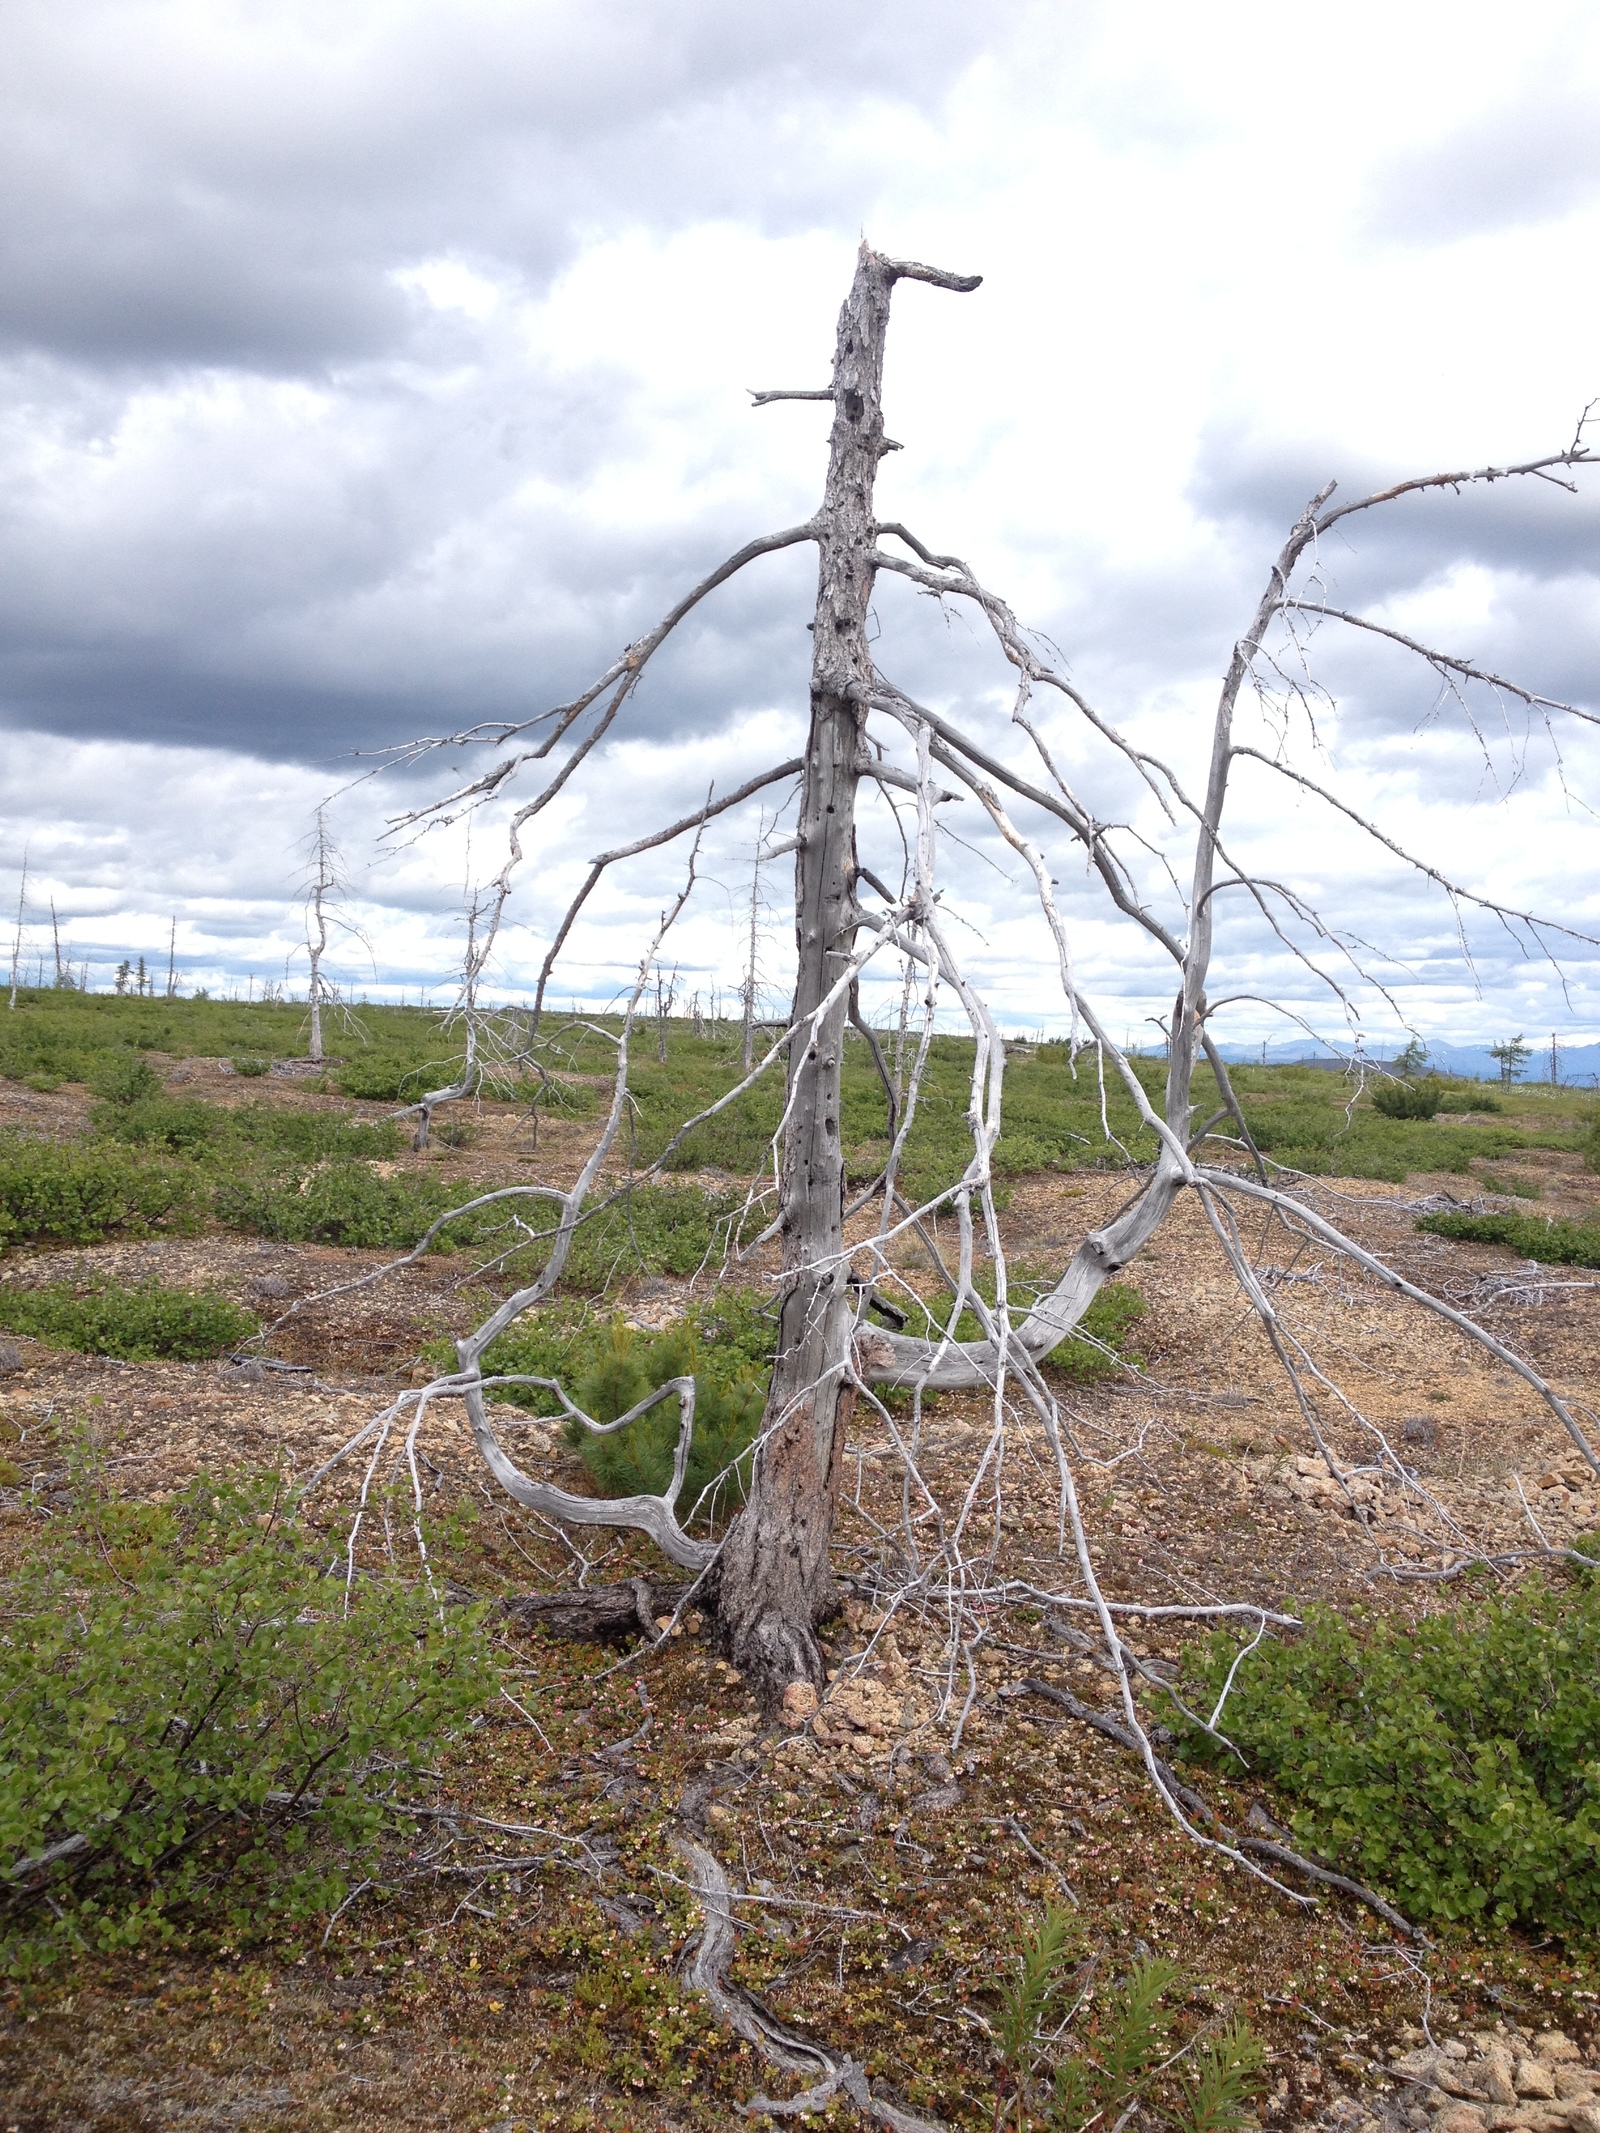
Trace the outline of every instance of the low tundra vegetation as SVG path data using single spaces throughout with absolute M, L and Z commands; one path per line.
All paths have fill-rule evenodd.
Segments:
M 1156 1956 L 1137 1959 L 1121 1978 L 1103 1978 L 1104 1949 L 1085 1958 L 1082 1927 L 1074 1913 L 1050 1906 L 1002 1985 L 994 2032 L 1002 2076 L 995 2102 L 994 2128 L 1070 2133 L 1125 2124 L 1134 2114 L 1188 2133 L 1237 2133 L 1256 2124 L 1252 2108 L 1266 2055 L 1264 2046 L 1241 2019 L 1203 2024 L 1181 2018 L 1171 1999 L 1185 1990 L 1178 1964 Z
M 1240 1664 L 1221 1725 L 1251 1770 L 1272 1778 L 1292 1806 L 1291 1827 L 1302 1848 L 1353 1873 L 1420 1921 L 1488 1928 L 1515 1926 L 1549 1933 L 1593 1933 L 1600 1919 L 1600 1577 L 1583 1571 L 1473 1598 L 1414 1625 L 1308 1608 L 1305 1631 L 1291 1640 L 1267 1640 Z M 1239 1656 L 1237 1642 L 1221 1633 L 1190 1655 L 1187 1701 L 1208 1710 Z M 1236 1756 L 1190 1727 L 1186 1754 L 1238 1773 Z
M 443 1737 L 460 1730 L 493 1692 L 494 1678 L 474 1610 L 440 1610 L 429 1593 L 380 1574 L 359 1579 L 347 1597 L 342 1568 L 316 1559 L 302 1530 L 287 1520 L 279 1477 L 201 1478 L 170 1503 L 140 1506 L 113 1499 L 80 1458 L 68 1510 L 49 1521 L 37 1550 L 0 1587 L 0 1863 L 0 1971 L 27 1975 L 65 1956 L 230 1936 L 236 1944 L 331 1912 L 397 1837 L 396 1795 Z
M 255 1318 L 220 1294 L 171 1288 L 149 1281 L 132 1288 L 112 1283 L 87 1286 L 59 1282 L 25 1288 L 10 1284 L 0 1285 L 0 1326 L 61 1348 L 133 1361 L 168 1359 L 190 1361 L 214 1357 L 234 1347 L 258 1330 Z

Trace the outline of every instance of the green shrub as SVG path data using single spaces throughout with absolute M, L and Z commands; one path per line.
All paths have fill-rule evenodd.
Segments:
M 1091 1993 L 1084 1968 L 1069 1976 L 1067 1958 L 1081 1949 L 1081 1933 L 1073 1913 L 1052 1906 L 1001 1984 L 993 2035 L 1001 2072 L 994 2128 L 1043 2126 L 1051 2133 L 1105 2132 L 1137 2114 L 1170 2121 L 1182 2133 L 1243 2133 L 1257 2123 L 1251 2107 L 1267 2052 L 1244 2021 L 1236 2019 L 1217 2031 L 1193 2031 L 1183 2042 L 1174 2037 L 1181 2017 L 1168 2002 L 1182 1979 L 1176 1963 L 1146 1954 L 1122 1977 Z M 1077 2006 L 1066 2008 L 1069 1983 L 1076 1987 Z
M 381 1177 L 363 1162 L 335 1159 L 296 1182 L 226 1178 L 217 1188 L 214 1203 L 218 1218 L 234 1227 L 288 1241 L 324 1243 L 359 1249 L 408 1249 L 418 1243 L 435 1220 L 463 1199 L 463 1190 L 432 1177 L 404 1175 Z M 491 1209 L 448 1226 L 438 1242 L 442 1250 L 491 1234 L 496 1223 L 505 1220 Z
M 1123 1367 L 1140 1363 L 1141 1358 L 1122 1344 L 1128 1329 L 1149 1311 L 1141 1292 L 1128 1283 L 1103 1284 L 1078 1322 L 1078 1330 L 1045 1358 L 1047 1369 L 1080 1384 L 1098 1383 L 1118 1374 Z M 1008 1286 L 1014 1318 L 1018 1323 L 1037 1297 L 1054 1286 L 1053 1278 L 1030 1278 L 1022 1269 L 1013 1265 Z M 948 1318 L 948 1307 L 941 1311 L 937 1303 L 914 1310 L 908 1331 L 926 1338 L 940 1338 Z M 969 1310 L 960 1314 L 955 1337 L 964 1342 L 983 1339 L 983 1329 L 976 1315 Z M 986 1301 L 993 1305 L 993 1277 L 980 1271 L 976 1278 Z M 908 1299 L 896 1297 L 904 1307 Z
M 271 1060 L 262 1056 L 245 1055 L 234 1057 L 231 1062 L 235 1075 L 247 1078 L 261 1078 L 270 1074 Z
M 742 1504 L 748 1490 L 751 1448 L 761 1426 L 766 1380 L 747 1368 L 727 1377 L 702 1350 L 695 1326 L 686 1320 L 656 1336 L 641 1336 L 618 1319 L 610 1326 L 605 1346 L 568 1389 L 572 1401 L 598 1422 L 612 1422 L 673 1377 L 694 1376 L 696 1387 L 693 1433 L 679 1505 L 681 1519 L 706 1519 Z M 659 1494 L 670 1482 L 680 1425 L 679 1402 L 669 1397 L 615 1435 L 596 1436 L 572 1420 L 564 1431 L 606 1495 Z
M 335 1075 L 336 1085 L 344 1095 L 363 1100 L 415 1102 L 428 1088 L 450 1086 L 463 1068 L 463 1061 L 430 1061 L 414 1053 L 364 1051 L 343 1062 Z
M 1510 1212 L 1478 1215 L 1446 1212 L 1420 1217 L 1415 1226 L 1420 1231 L 1464 1241 L 1504 1245 L 1533 1260 L 1543 1263 L 1600 1267 L 1600 1227 L 1545 1219 Z
M 405 1136 L 388 1120 L 372 1121 L 254 1101 L 234 1108 L 216 1107 L 225 1136 L 248 1147 L 314 1162 L 329 1156 L 356 1159 L 384 1158 L 397 1154 L 406 1144 Z
M 27 1289 L 0 1283 L 0 1327 L 67 1349 L 137 1361 L 157 1359 L 198 1360 L 223 1353 L 257 1330 L 257 1321 L 223 1296 L 168 1288 L 150 1281 L 132 1289 L 112 1284 L 85 1291 L 61 1282 Z
M 197 1099 L 175 1099 L 159 1093 L 124 1102 L 111 1102 L 92 1108 L 90 1129 L 100 1138 L 116 1140 L 130 1145 L 163 1147 L 174 1152 L 191 1153 L 216 1137 L 226 1116 L 219 1107 Z
M 196 1174 L 190 1169 L 136 1162 L 110 1147 L 72 1148 L 10 1136 L 0 1139 L 0 1244 L 54 1239 L 78 1244 L 98 1242 L 110 1234 L 143 1234 L 159 1223 L 178 1228 L 192 1226 L 200 1195 Z
M 237 1936 L 329 1912 L 376 1863 L 395 1822 L 383 1794 L 492 1693 L 492 1673 L 471 1614 L 442 1623 L 429 1595 L 385 1578 L 361 1579 L 351 1593 L 308 1558 L 303 1531 L 284 1523 L 273 1480 L 223 1485 L 201 1478 L 181 1498 L 161 1507 L 120 1506 L 82 1483 L 71 1513 L 52 1519 L 43 1546 L 4 1588 L 5 1635 L 0 1638 L 0 1857 L 13 1869 L 0 1900 L 0 1969 L 26 1974 L 69 1952 L 157 1945 L 187 1931 Z M 14 1862 L 47 1861 L 19 1878 Z
M 1542 1197 L 1542 1185 L 1536 1180 L 1530 1179 L 1511 1173 L 1497 1171 L 1485 1168 L 1480 1174 L 1482 1184 L 1492 1192 L 1526 1200 L 1535 1200 Z
M 161 1096 L 163 1086 L 161 1078 L 147 1061 L 137 1056 L 119 1052 L 109 1054 L 93 1066 L 86 1077 L 91 1092 L 114 1105 L 130 1105 Z
M 1549 1931 L 1592 1931 L 1600 1922 L 1600 1589 L 1588 1575 L 1554 1584 L 1541 1580 L 1432 1616 L 1415 1626 L 1349 1621 L 1321 1608 L 1307 1609 L 1307 1630 L 1291 1643 L 1267 1641 L 1241 1667 L 1221 1723 L 1243 1753 L 1296 1803 L 1292 1820 L 1297 1841 L 1385 1892 L 1414 1918 Z M 1220 1634 L 1189 1665 L 1193 1696 L 1215 1698 L 1239 1647 Z M 1186 1752 L 1210 1760 L 1224 1752 L 1193 1732 Z
M 1384 1079 L 1377 1082 L 1372 1089 L 1372 1102 L 1375 1109 L 1385 1117 L 1397 1120 L 1432 1120 L 1440 1109 L 1446 1092 L 1443 1082 L 1434 1075 L 1414 1081 Z
M 710 1194 L 691 1186 L 647 1186 L 634 1190 L 585 1223 L 575 1233 L 563 1278 L 566 1287 L 591 1292 L 605 1291 L 619 1275 L 633 1272 L 692 1276 L 715 1258 L 731 1223 L 737 1220 L 743 1203 L 741 1194 Z

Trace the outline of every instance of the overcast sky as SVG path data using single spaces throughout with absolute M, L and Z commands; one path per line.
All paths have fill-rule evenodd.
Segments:
M 184 985 L 281 981 L 296 934 L 297 848 L 327 793 L 374 960 L 341 959 L 354 989 L 441 997 L 460 948 L 463 891 L 500 863 L 502 812 L 405 848 L 380 843 L 383 819 L 462 774 L 451 760 L 351 786 L 367 752 L 562 701 L 727 551 L 815 507 L 829 411 L 797 404 L 751 411 L 748 388 L 822 384 L 857 240 L 985 278 L 969 298 L 904 285 L 894 300 L 880 509 L 971 564 L 1052 642 L 1096 704 L 1200 783 L 1215 688 L 1289 521 L 1330 477 L 1349 495 L 1406 476 L 1559 450 L 1600 385 L 1600 17 L 1588 4 L 1279 6 L 830 0 L 783 8 L 740 0 L 453 0 L 451 5 L 8 0 L 0 124 L 0 668 L 8 891 L 28 850 L 28 959 L 46 951 L 53 897 L 66 952 L 102 985 L 125 953 L 164 962 L 173 914 Z M 1570 719 L 1549 735 L 1482 690 L 1455 704 L 1427 670 L 1324 624 L 1307 651 L 1317 721 L 1288 712 L 1293 759 L 1466 886 L 1600 935 L 1598 750 Z M 540 822 L 495 971 L 496 990 L 522 991 L 588 858 L 794 751 L 803 728 L 812 563 L 801 549 L 747 572 L 663 656 L 605 753 Z M 1324 593 L 1564 700 L 1600 711 L 1600 466 L 1571 493 L 1544 483 L 1421 500 L 1351 526 L 1319 559 Z M 1316 904 L 1416 1026 L 1436 1037 L 1600 1033 L 1600 956 L 1569 941 L 1559 971 L 1497 925 L 1468 921 L 1466 958 L 1446 899 L 1263 770 L 1242 780 L 1228 823 L 1236 853 Z M 1052 957 L 1015 862 L 981 838 L 966 807 L 941 858 L 959 938 L 1010 1028 L 1057 1024 Z M 1018 762 L 1006 670 L 970 621 L 883 586 L 879 663 Z M 1337 1032 L 1336 996 L 1242 904 L 1224 915 L 1214 993 L 1245 994 L 1221 1032 L 1248 1042 L 1282 1030 L 1266 1000 Z M 706 845 L 703 894 L 674 941 L 685 991 L 737 984 L 757 816 L 730 817 Z M 1170 978 L 1120 932 L 1049 832 L 1079 966 L 1119 1035 L 1163 1011 Z M 557 997 L 609 998 L 678 877 L 681 854 L 638 863 L 574 934 Z M 1049 735 L 1086 798 L 1148 840 L 1151 889 L 1183 848 L 1079 724 L 1049 712 Z M 784 866 L 762 877 L 772 923 L 762 962 L 775 1001 L 786 970 Z M 1378 1039 L 1392 1029 L 1381 994 L 1342 963 Z M 875 814 L 865 840 L 897 853 L 894 826 Z

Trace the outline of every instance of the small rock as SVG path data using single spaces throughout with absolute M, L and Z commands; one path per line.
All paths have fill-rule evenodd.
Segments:
M 1550 2030 L 1539 2033 L 1533 2040 L 1533 2050 L 1537 2057 L 1552 2064 L 1576 2062 L 1582 2057 L 1578 2047 L 1570 2038 L 1558 2031 Z
M 1572 2133 L 1600 2133 L 1600 2107 L 1592 2103 L 1580 2103 L 1568 2110 L 1566 2122 Z
M 1515 2064 L 1510 2053 L 1502 2044 L 1492 2043 L 1485 2054 L 1479 2078 L 1480 2090 L 1491 2103 L 1506 2106 L 1514 2105 L 1518 2100 L 1515 2079 Z
M 1470 2068 L 1465 2061 L 1453 2061 L 1441 2059 L 1434 2073 L 1435 2082 L 1449 2094 L 1457 2097 L 1476 2098 L 1484 2093 L 1480 2077 L 1481 2070 Z
M 1486 2116 L 1480 2108 L 1466 2103 L 1456 2102 L 1449 2105 L 1433 2121 L 1434 2133 L 1486 2133 Z
M 0 1340 L 0 1374 L 10 1374 L 26 1369 L 26 1358 L 22 1350 L 15 1342 L 8 1340 Z
M 1393 2062 L 1394 2071 L 1403 2077 L 1414 2079 L 1432 2078 L 1443 2056 L 1441 2048 L 1423 2046 L 1396 2056 Z
M 781 1719 L 784 1726 L 798 1729 L 817 1714 L 818 1698 L 815 1687 L 808 1681 L 796 1680 L 786 1686 L 781 1697 Z
M 945 1812 L 957 1805 L 961 1796 L 959 1786 L 953 1782 L 943 1786 L 925 1791 L 915 1796 L 911 1803 L 913 1809 L 922 1812 L 940 1813 Z
M 1552 2068 L 1542 2058 L 1524 2057 L 1517 2062 L 1514 2073 L 1514 2083 L 1519 2097 L 1536 2100 L 1552 2100 L 1556 2096 Z
M 1558 2099 L 1567 2101 L 1582 2100 L 1600 2091 L 1600 2073 L 1581 2065 L 1561 2064 L 1556 2067 L 1554 2076 L 1555 2092 Z
M 1437 1427 L 1431 1417 L 1418 1415 L 1406 1418 L 1401 1427 L 1401 1440 L 1406 1444 L 1425 1448 L 1433 1446 L 1437 1436 Z

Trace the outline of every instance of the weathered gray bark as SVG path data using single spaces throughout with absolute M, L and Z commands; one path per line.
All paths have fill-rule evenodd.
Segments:
M 788 1682 L 824 1678 L 814 1627 L 837 1602 L 829 1559 L 844 1437 L 854 1397 L 847 1375 L 853 1312 L 843 1248 L 844 1167 L 840 1120 L 840 1075 L 848 996 L 839 998 L 791 1054 L 781 1184 L 783 1282 L 778 1353 L 748 1502 L 714 1571 L 718 1645 L 771 1701 Z M 978 281 L 883 258 L 864 245 L 838 327 L 831 394 L 834 410 L 825 498 L 813 524 L 819 550 L 808 739 L 797 836 L 796 875 L 797 978 L 791 1026 L 814 1016 L 853 952 L 855 940 L 855 800 L 872 677 L 866 622 L 874 581 L 874 492 L 877 464 L 886 451 L 881 403 L 884 346 L 894 283 L 908 277 L 964 292 Z

